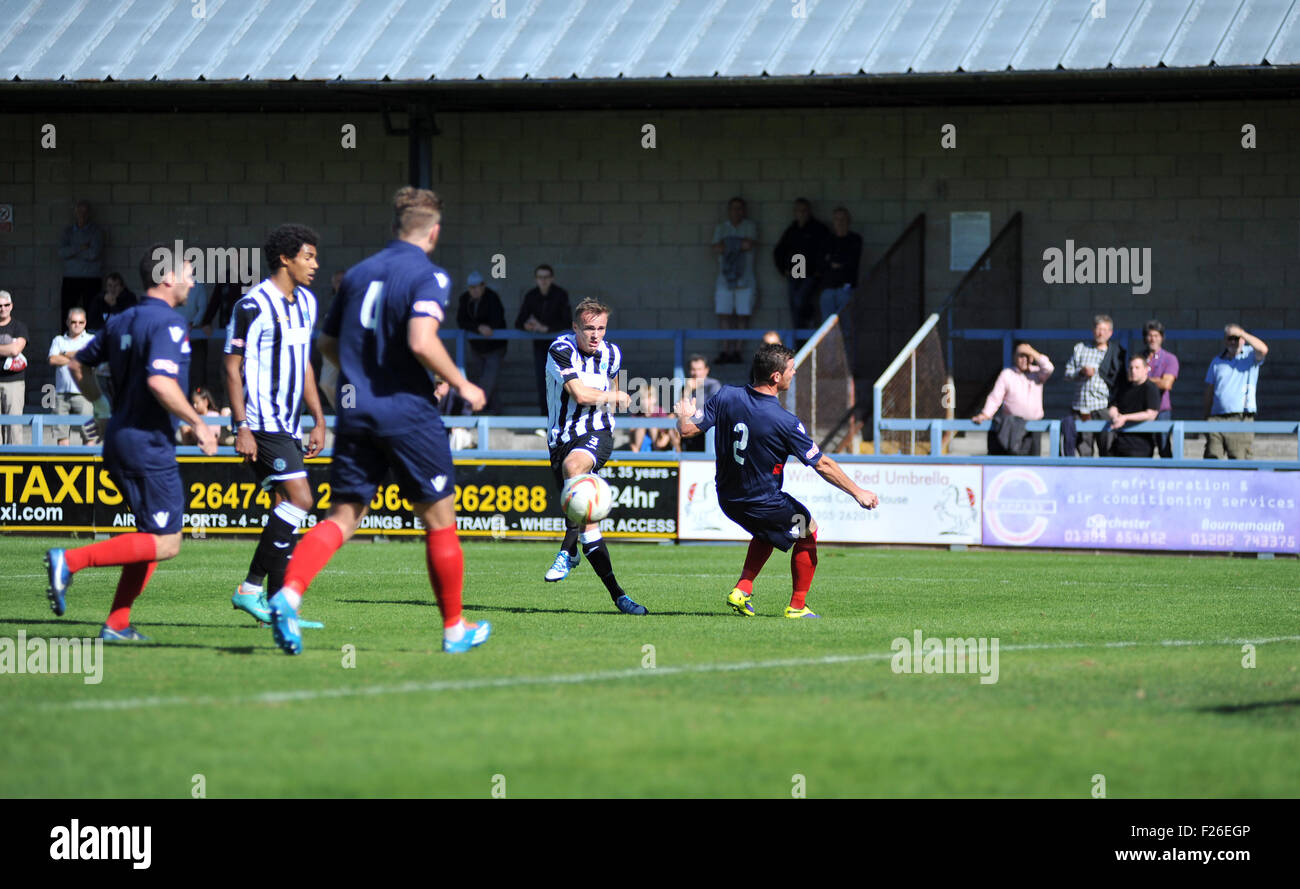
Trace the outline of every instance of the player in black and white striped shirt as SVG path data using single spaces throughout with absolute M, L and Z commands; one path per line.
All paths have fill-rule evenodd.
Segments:
M 318 314 L 314 295 L 307 289 L 317 271 L 316 233 L 300 225 L 281 225 L 270 233 L 262 251 L 272 275 L 245 293 L 235 306 L 228 326 L 225 365 L 232 417 L 238 427 L 236 451 L 251 463 L 263 490 L 274 491 L 273 505 L 244 581 L 232 597 L 232 604 L 263 622 L 271 620 L 264 581 L 274 590 L 281 586 L 298 530 L 314 501 L 305 468 L 300 419 L 304 403 L 315 421 L 309 434 L 306 457 L 314 457 L 325 445 L 325 422 L 314 373 L 310 364 L 311 334 Z
M 584 299 L 574 310 L 573 332 L 560 335 L 549 347 L 546 365 L 547 408 L 550 427 L 548 438 L 552 468 L 561 491 L 566 479 L 600 470 L 612 452 L 613 410 L 627 409 L 630 398 L 618 388 L 617 377 L 621 368 L 621 351 L 605 338 L 610 309 L 596 300 Z M 628 597 L 617 581 L 597 522 L 578 529 L 566 518 L 566 533 L 562 547 L 544 578 L 549 582 L 562 581 L 579 562 L 578 544 L 611 595 L 616 607 L 625 614 L 644 615 L 648 611 Z

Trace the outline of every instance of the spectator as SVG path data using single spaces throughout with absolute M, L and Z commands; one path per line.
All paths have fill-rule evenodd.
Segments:
M 775 330 L 768 330 L 763 334 L 762 341 L 763 344 L 769 344 L 782 345 L 780 334 Z
M 473 414 L 472 406 L 456 391 L 452 389 L 449 383 L 440 377 L 436 379 L 434 394 L 439 413 L 443 416 L 468 416 Z M 473 435 L 467 428 L 447 426 L 450 450 L 463 450 L 473 447 Z
M 206 307 L 208 299 L 205 282 L 195 281 L 184 304 L 175 307 L 176 312 L 184 318 L 189 332 L 197 331 L 201 326 L 201 320 L 206 313 Z M 190 383 L 196 387 L 206 386 L 207 378 L 208 338 L 191 338 L 191 350 Z
M 821 263 L 822 272 L 820 306 L 820 316 L 822 323 L 832 315 L 837 313 L 847 304 L 858 284 L 860 263 L 864 240 L 860 235 L 848 229 L 852 219 L 848 210 L 841 206 L 832 212 L 832 230 L 827 240 Z
M 1256 394 L 1260 364 L 1265 360 L 1269 347 L 1236 323 L 1225 326 L 1225 348 L 1210 364 L 1205 380 L 1204 413 L 1209 421 L 1253 421 L 1257 408 Z M 1208 433 L 1203 458 L 1251 459 L 1253 451 L 1253 433 Z
M 200 417 L 228 417 L 232 414 L 230 407 L 217 408 L 217 403 L 208 389 L 196 385 L 191 392 L 191 405 Z M 181 423 L 178 428 L 177 439 L 182 445 L 197 445 L 198 441 L 193 428 L 189 424 Z M 217 438 L 219 445 L 233 445 L 236 436 L 228 424 L 220 428 Z
M 817 303 L 819 263 L 825 252 L 825 245 L 830 235 L 825 225 L 813 217 L 811 203 L 805 198 L 797 198 L 793 208 L 794 220 L 783 233 L 773 252 L 776 269 L 787 280 L 787 292 L 793 327 L 797 329 L 808 327 L 813 321 L 818 309 Z
M 103 291 L 92 300 L 87 315 L 87 330 L 92 333 L 97 333 L 103 330 L 109 318 L 136 305 L 138 301 L 137 296 L 127 288 L 123 278 L 117 271 L 109 273 L 104 280 Z
M 684 398 L 695 400 L 698 412 L 703 410 L 708 401 L 721 389 L 721 383 L 709 376 L 710 370 L 707 360 L 702 354 L 692 354 L 688 362 L 689 374 L 684 387 Z M 701 451 L 705 449 L 703 434 L 683 440 L 682 449 L 689 451 Z
M 1172 420 L 1171 390 L 1179 374 L 1179 362 L 1174 354 L 1163 349 L 1164 327 L 1158 320 L 1151 319 L 1144 326 L 1144 337 L 1149 368 L 1149 378 L 1161 392 L 1160 408 L 1156 420 Z M 1161 457 L 1168 459 L 1172 457 L 1171 436 L 1167 433 L 1156 433 L 1157 447 Z
M 506 328 L 504 308 L 498 294 L 486 286 L 479 271 L 472 271 L 467 280 L 468 290 L 460 295 L 456 322 L 460 328 L 487 337 L 492 337 L 496 330 Z M 492 414 L 501 413 L 497 390 L 498 377 L 509 343 L 502 340 L 469 340 L 469 353 L 467 359 L 469 379 L 484 391 L 487 400 L 485 411 Z
M 1149 365 L 1145 356 L 1136 355 L 1127 360 L 1127 378 L 1118 382 L 1107 409 L 1110 425 L 1101 439 L 1107 445 L 1100 450 L 1108 456 L 1151 458 L 1155 452 L 1156 439 L 1153 433 L 1136 433 L 1122 431 L 1126 425 L 1156 420 L 1160 403 L 1160 390 L 1149 378 Z
M 68 353 L 75 353 L 89 343 L 94 337 L 86 330 L 86 311 L 81 308 L 71 308 L 66 315 L 66 333 L 53 337 L 48 354 L 49 363 L 55 368 L 55 413 L 59 415 L 73 415 L 89 418 L 93 416 L 93 407 L 82 394 L 68 367 L 70 358 Z M 73 426 L 54 426 L 56 441 L 59 446 L 68 446 L 71 442 L 71 429 L 75 429 L 83 445 L 98 444 L 98 438 L 88 434 L 84 425 Z
M 525 293 L 515 324 L 516 328 L 531 332 L 558 335 L 570 329 L 573 323 L 572 312 L 567 291 L 554 284 L 554 271 L 548 264 L 542 264 L 535 268 L 536 286 Z M 540 412 L 544 417 L 547 413 L 546 384 L 546 359 L 552 338 L 538 338 L 533 341 L 534 366 Z
M 980 412 L 971 419 L 978 424 L 993 419 L 987 438 L 988 454 L 1019 456 L 1036 455 L 1035 440 L 1032 434 L 1025 430 L 1024 421 L 1043 419 L 1043 387 L 1054 371 L 1054 366 L 1048 357 L 1038 352 L 1028 343 L 1021 343 L 1016 346 L 1013 359 L 1015 365 L 1001 371 Z
M 200 318 L 200 329 L 205 339 L 215 339 L 223 341 L 235 306 L 242 297 L 246 289 L 241 280 L 237 256 L 231 253 L 229 268 L 225 276 L 225 280 L 215 283 L 208 297 L 206 309 Z M 214 382 L 220 399 L 225 399 L 228 395 L 225 390 L 226 384 L 223 364 L 221 372 L 209 373 L 210 368 L 205 368 L 205 376 Z M 208 353 L 218 362 L 222 361 L 223 351 L 220 347 Z M 221 331 L 213 337 L 214 326 Z M 250 285 L 258 282 L 249 282 Z
M 715 284 L 715 310 L 720 329 L 747 329 L 754 309 L 756 290 L 756 278 L 754 270 L 754 251 L 757 241 L 757 225 L 746 217 L 747 207 L 743 198 L 736 196 L 728 202 L 727 212 L 728 218 L 715 226 L 711 248 L 718 257 L 718 274 Z M 736 340 L 725 340 L 716 363 L 742 363 L 740 342 Z
M 310 362 L 318 383 L 318 391 L 323 399 L 323 406 L 333 409 L 333 401 L 337 384 L 337 368 L 331 363 L 325 361 L 316 343 L 315 335 L 321 328 L 330 308 L 337 297 L 345 272 L 338 269 L 331 277 L 331 291 L 328 299 L 318 299 L 318 308 L 317 327 L 313 334 L 313 341 Z M 325 368 L 330 368 L 331 379 L 327 382 L 324 375 Z
M 681 444 L 678 432 L 675 428 L 660 428 L 636 427 L 632 430 L 631 450 L 635 452 L 664 451 L 670 450 L 681 451 Z M 650 386 L 644 386 L 641 391 L 640 401 L 641 405 L 640 415 L 649 418 L 662 418 L 670 415 L 659 406 L 655 389 Z
M 91 220 L 91 206 L 86 200 L 79 200 L 74 207 L 74 222 L 64 229 L 60 240 L 59 255 L 63 261 L 63 276 L 61 294 L 61 316 L 66 317 L 69 310 L 74 307 L 87 308 L 100 289 L 104 237 L 102 229 Z
M 1075 421 L 1101 420 L 1106 416 L 1112 390 L 1126 365 L 1124 349 L 1108 344 L 1113 331 L 1113 321 L 1108 315 L 1098 315 L 1094 317 L 1093 340 L 1091 344 L 1083 342 L 1076 343 L 1065 370 L 1065 379 L 1077 381 L 1072 403 L 1072 414 L 1066 417 L 1062 424 L 1062 447 L 1064 456 L 1089 456 L 1093 453 L 1094 437 L 1092 433 L 1076 433 Z
M 26 324 L 13 318 L 13 299 L 8 291 L 0 290 L 0 414 L 19 415 L 24 413 L 25 403 L 25 371 L 27 364 L 23 351 L 26 347 L 29 334 Z M 20 444 L 19 427 L 3 424 L 0 428 L 0 444 Z

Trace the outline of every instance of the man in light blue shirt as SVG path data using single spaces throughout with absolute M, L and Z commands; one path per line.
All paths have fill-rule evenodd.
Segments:
M 1256 396 L 1259 368 L 1269 349 L 1263 341 L 1247 332 L 1238 323 L 1225 326 L 1225 349 L 1211 362 L 1205 379 L 1204 412 L 1209 421 L 1253 421 L 1257 408 Z M 1208 433 L 1204 453 L 1204 459 L 1252 459 L 1253 433 Z

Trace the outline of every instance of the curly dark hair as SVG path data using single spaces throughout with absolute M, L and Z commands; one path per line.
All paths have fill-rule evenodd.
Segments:
M 318 235 L 313 230 L 305 226 L 294 224 L 282 224 L 270 232 L 263 247 L 264 258 L 270 271 L 273 272 L 282 267 L 281 257 L 286 256 L 291 258 L 296 257 L 304 245 L 318 246 Z

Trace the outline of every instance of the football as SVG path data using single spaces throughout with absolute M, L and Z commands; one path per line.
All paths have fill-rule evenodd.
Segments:
M 561 503 L 564 513 L 574 524 L 583 525 L 598 522 L 608 515 L 612 506 L 612 493 L 608 484 L 598 476 L 590 473 L 573 477 L 566 482 L 561 493 Z

